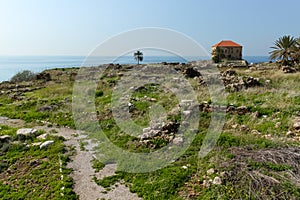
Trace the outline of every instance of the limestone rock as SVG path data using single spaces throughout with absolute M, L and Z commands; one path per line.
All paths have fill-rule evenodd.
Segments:
M 43 106 L 38 109 L 37 108 L 37 112 L 44 112 L 51 111 L 54 107 L 55 106 L 51 106 L 45 105 Z
M 245 115 L 248 111 L 248 108 L 245 106 L 241 106 L 236 109 L 237 114 L 241 115 Z
M 191 113 L 191 111 L 189 110 L 184 110 L 186 111 L 182 111 L 182 114 L 185 116 L 189 116 Z
M 138 136 L 141 140 L 152 138 L 158 135 L 159 133 L 159 131 L 150 129 L 149 131 L 145 131 L 142 135 Z
M 34 143 L 33 143 L 29 146 L 39 146 L 43 143 L 41 142 L 36 142 Z
M 41 73 L 40 73 L 36 75 L 36 79 L 39 80 L 50 81 L 51 79 L 51 75 L 48 73 L 43 72 Z
M 281 122 L 277 122 L 275 125 L 275 128 L 279 128 L 281 126 Z
M 291 137 L 296 135 L 291 131 L 288 131 L 286 134 L 286 136 L 290 136 Z
M 249 128 L 245 125 L 241 125 L 240 130 L 243 131 L 247 131 L 248 129 Z
M 0 136 L 0 141 L 7 141 L 11 139 L 11 136 L 7 135 L 2 135 L 4 136 Z
M 24 128 L 17 130 L 17 134 L 16 132 L 17 135 L 32 136 L 36 134 L 37 134 L 38 131 L 36 129 L 28 128 Z
M 251 133 L 255 135 L 260 135 L 261 133 L 257 130 L 252 130 Z
M 209 175 L 216 173 L 215 172 L 215 170 L 213 168 L 209 168 L 211 169 L 208 169 L 206 173 Z
M 184 141 L 185 140 L 181 137 L 178 137 L 178 136 L 173 139 L 173 144 L 178 145 L 182 145 Z
M 230 69 L 226 70 L 223 74 L 225 76 L 232 76 L 237 75 L 236 71 L 232 69 Z
M 40 149 L 45 148 L 54 143 L 54 141 L 52 140 L 47 141 L 43 142 L 40 146 Z
M 217 185 L 221 185 L 222 183 L 221 178 L 217 176 L 216 176 L 213 181 L 212 184 Z
M 252 112 L 251 117 L 254 117 L 252 118 L 257 119 L 259 117 L 260 113 L 257 111 L 253 113 Z
M 225 172 L 221 172 L 220 175 L 222 177 L 224 177 L 228 174 Z
M 40 135 L 36 138 L 40 139 L 45 140 L 48 135 L 47 133 Z
M 234 124 L 231 126 L 233 129 L 237 129 L 238 128 L 238 124 Z
M 299 130 L 300 128 L 300 121 L 296 121 L 293 125 L 293 127 L 295 130 Z
M 236 109 L 233 105 L 229 105 L 226 110 L 227 113 L 229 113 L 233 114 L 234 113 Z
M 295 68 L 288 66 L 283 66 L 282 69 L 283 72 L 286 73 L 295 73 L 297 70 Z
M 203 180 L 203 186 L 207 188 L 208 187 L 210 186 L 209 182 L 207 180 Z

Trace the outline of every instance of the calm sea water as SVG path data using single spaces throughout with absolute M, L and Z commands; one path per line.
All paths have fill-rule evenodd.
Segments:
M 87 63 L 84 56 L 0 56 L 0 82 L 10 80 L 11 77 L 17 73 L 24 70 L 29 70 L 35 72 L 40 72 L 47 69 L 58 68 L 68 68 L 86 66 L 96 66 L 102 64 L 110 63 L 113 61 L 113 57 L 98 57 L 94 59 L 89 59 Z M 145 56 L 143 62 L 144 64 L 149 63 L 172 62 L 186 62 L 196 60 L 201 60 L 208 59 L 210 58 L 198 57 L 187 57 L 188 61 L 180 57 L 174 56 Z M 244 58 L 250 63 L 266 62 L 270 60 L 265 56 L 245 56 Z M 136 62 L 132 56 L 124 56 L 114 60 L 114 63 L 125 64 L 135 64 Z

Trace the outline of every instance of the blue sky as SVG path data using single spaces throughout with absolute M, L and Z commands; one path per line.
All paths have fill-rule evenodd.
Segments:
M 112 36 L 132 29 L 144 27 L 157 27 L 173 29 L 191 37 L 209 51 L 211 46 L 223 39 L 232 39 L 244 46 L 244 55 L 252 56 L 257 55 L 267 55 L 274 41 L 282 35 L 289 34 L 296 37 L 300 36 L 300 27 L 299 23 L 300 13 L 300 1 L 296 0 L 224 0 L 119 0 L 6 0 L 0 0 L 0 55 L 87 55 L 99 44 Z

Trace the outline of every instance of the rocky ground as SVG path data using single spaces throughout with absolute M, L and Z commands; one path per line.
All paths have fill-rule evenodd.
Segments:
M 75 151 L 73 156 L 71 156 L 71 160 L 66 167 L 73 169 L 71 176 L 75 182 L 74 187 L 74 191 L 80 197 L 78 198 L 83 200 L 100 199 L 130 200 L 136 200 L 140 199 L 134 194 L 130 192 L 128 187 L 127 187 L 122 183 L 118 182 L 112 190 L 108 191 L 104 188 L 96 184 L 92 177 L 96 177 L 100 179 L 105 177 L 114 175 L 117 168 L 116 164 L 110 164 L 106 165 L 103 169 L 96 173 L 92 166 L 93 154 L 93 147 L 97 145 L 96 143 L 93 143 L 89 140 L 84 140 L 85 136 L 79 131 L 68 128 L 62 128 L 43 126 L 37 126 L 29 128 L 23 128 L 27 126 L 23 120 L 17 119 L 10 119 L 6 117 L 0 117 L 0 125 L 5 125 L 19 128 L 17 134 L 23 135 L 34 134 L 39 130 L 44 130 L 46 134 L 38 136 L 41 138 L 45 138 L 45 136 L 49 134 L 53 134 L 57 136 L 61 136 L 66 139 L 64 143 L 68 148 L 72 147 Z M 46 141 L 46 139 L 43 143 L 35 144 L 33 145 L 40 145 L 40 148 L 43 148 L 49 145 L 51 145 L 51 141 Z M 88 144 L 84 146 L 84 150 L 80 146 L 80 144 L 83 140 Z M 7 136 L 1 136 L 0 140 L 8 140 Z
M 232 65 L 228 66 L 219 66 L 220 73 L 211 74 L 223 83 L 228 97 L 223 105 L 214 105 L 206 88 L 211 77 L 203 77 L 196 62 L 187 64 L 173 63 L 161 63 L 173 69 L 185 76 L 196 92 L 198 102 L 190 108 L 184 106 L 181 101 L 176 100 L 170 93 L 166 92 L 156 84 L 150 84 L 136 89 L 125 105 L 131 118 L 142 127 L 140 136 L 130 137 L 114 123 L 110 100 L 112 90 L 126 74 L 132 72 L 136 66 L 110 64 L 104 74 L 99 80 L 95 95 L 96 111 L 92 114 L 93 120 L 97 120 L 107 136 L 115 145 L 133 152 L 152 152 L 170 143 L 181 146 L 186 136 L 177 133 L 179 127 L 188 125 L 188 121 L 181 119 L 180 114 L 187 116 L 195 109 L 200 112 L 200 128 L 192 131 L 195 135 L 195 139 L 185 154 L 166 167 L 153 173 L 138 174 L 118 173 L 116 164 L 108 163 L 97 173 L 93 162 L 96 154 L 98 144 L 88 138 L 83 133 L 69 127 L 75 127 L 72 116 L 72 87 L 79 69 L 60 69 L 46 71 L 38 75 L 34 81 L 17 83 L 7 82 L 0 84 L 0 115 L 9 117 L 0 117 L 0 124 L 15 128 L 13 133 L 22 138 L 33 135 L 37 140 L 24 146 L 34 146 L 39 150 L 55 145 L 56 141 L 48 135 L 66 138 L 63 144 L 68 148 L 66 153 L 71 160 L 65 165 L 74 171 L 69 175 L 73 180 L 72 189 L 80 199 L 140 199 L 138 195 L 146 199 L 217 199 L 221 197 L 225 199 L 243 199 L 247 198 L 262 199 L 296 199 L 300 196 L 299 169 L 300 116 L 299 73 L 295 68 L 285 66 L 280 68 L 273 64 L 267 63 L 241 67 Z M 226 122 L 217 144 L 211 153 L 202 160 L 197 156 L 208 127 L 212 112 L 226 111 Z M 11 141 L 16 135 L 0 134 L 1 145 Z M 104 180 L 110 182 L 107 188 L 102 187 Z M 13 176 L 4 171 L 0 176 L 6 177 Z M 155 114 L 164 112 L 162 120 Z M 149 115 L 155 122 L 149 123 Z M 92 116 L 82 113 L 83 118 Z M 139 65 L 139 68 L 154 66 Z M 91 68 L 93 74 L 97 68 Z M 183 80 L 175 79 L 179 84 Z M 31 164 L 37 166 L 34 159 Z M 20 163 L 16 162 L 11 168 Z M 94 102 L 86 102 L 90 105 Z

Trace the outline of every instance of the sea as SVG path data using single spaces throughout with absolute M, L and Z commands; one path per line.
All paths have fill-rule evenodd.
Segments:
M 131 56 L 124 56 L 116 58 L 108 56 L 94 59 L 88 58 L 88 59 L 84 56 L 0 56 L 0 82 L 9 81 L 15 74 L 24 70 L 29 70 L 33 72 L 38 73 L 43 71 L 47 69 L 62 68 L 70 68 L 86 66 L 97 66 L 103 64 L 113 63 L 126 64 L 136 64 L 136 60 Z M 201 60 L 206 60 L 211 58 L 207 57 L 200 57 L 192 56 L 183 58 L 178 56 L 144 56 L 142 64 L 154 63 L 169 62 L 176 62 L 185 63 L 190 61 Z M 266 56 L 244 56 L 244 59 L 248 61 L 248 63 L 255 63 L 268 62 L 270 57 Z

